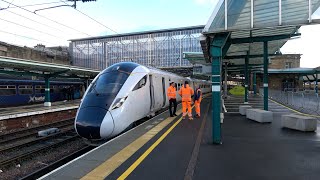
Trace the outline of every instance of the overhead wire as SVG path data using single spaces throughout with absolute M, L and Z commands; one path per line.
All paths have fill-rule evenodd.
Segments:
M 0 0 L 1 1 L 2 1 L 9 4 L 9 6 L 12 5 L 17 8 L 19 8 L 36 15 L 53 22 L 83 34 L 90 36 L 92 36 L 86 33 L 85 33 L 73 28 L 46 17 L 35 13 L 27 9 L 26 9 L 22 7 L 32 6 L 43 5 L 57 3 L 66 3 L 64 4 L 69 5 L 65 1 L 59 0 L 61 1 L 45 3 L 36 4 L 21 6 L 16 5 L 12 3 L 13 1 L 11 3 L 6 1 L 7 0 Z M 77 9 L 74 9 L 83 15 L 87 17 L 97 23 L 111 31 L 117 34 L 121 34 L 116 31 L 98 21 L 86 14 Z M 51 36 L 58 37 L 38 30 L 21 25 L 18 24 L 13 22 L 10 22 L 20 26 L 34 30 Z M 32 20 L 31 19 L 18 14 L 7 10 L 7 11 L 16 15 L 20 16 L 37 23 L 43 25 L 45 24 Z M 31 38 L 26 36 L 18 35 L 13 33 L 5 32 L 11 34 L 26 38 L 35 40 L 39 40 L 40 39 Z M 60 31 L 62 31 L 58 29 L 47 25 L 46 26 Z M 147 50 L 145 47 L 142 47 L 143 46 L 139 43 L 136 44 L 141 47 Z M 120 49 L 124 49 L 128 50 L 127 48 L 119 47 Z M 1 20 L 9 22 L 8 20 L 5 20 L 0 18 Z M 0 10 L 4 10 L 7 9 L 7 8 L 3 9 L 0 9 Z M 44 42 L 48 42 L 46 41 L 41 41 Z M 120 44 L 124 45 L 123 43 Z M 10 7 L 11 8 L 13 8 L 14 7 Z
M 54 4 L 61 3 L 61 1 L 55 1 L 55 2 L 41 3 L 35 4 L 25 5 L 19 6 L 22 7 L 27 7 L 38 6 L 43 5 Z M 17 7 L 11 7 L 13 6 L 9 7 L 9 6 L 6 8 L 0 8 L 0 10 L 4 10 L 8 9 L 19 8 Z M 9 3 L 12 4 L 12 3 L 13 2 Z
M 84 34 L 88 36 L 92 36 L 91 35 L 80 31 L 76 29 L 69 26 L 63 24 L 51 19 L 41 15 L 37 14 L 36 14 L 33 12 L 25 8 L 19 6 L 12 3 L 11 5 L 12 5 L 19 8 L 29 12 L 43 18 L 53 22 L 60 25 L 68 28 L 78 32 L 82 34 Z M 9 4 L 10 3 L 5 0 L 0 0 L 1 1 L 5 2 Z
M 24 28 L 39 32 L 40 33 L 48 35 L 54 37 L 65 40 L 64 38 L 56 36 L 57 35 L 54 35 L 41 31 L 34 28 L 29 27 L 24 25 L 13 22 L 5 19 L 0 18 L 0 20 L 13 24 L 17 25 L 18 26 L 24 27 Z
M 14 0 L 12 0 L 11 3 L 10 2 L 7 8 L 9 8 L 11 4 L 12 4 Z
M 75 8 L 74 9 L 85 16 L 99 24 L 113 32 L 118 34 L 119 33 L 109 27 L 96 20 L 88 15 Z M 66 5 L 70 5 L 65 2 L 66 1 L 59 0 L 62 2 L 66 4 Z
M 52 26 L 50 26 L 46 24 L 39 22 L 27 17 L 14 12 L 9 10 L 7 10 L 5 11 L 16 15 L 17 16 L 27 19 L 38 24 L 40 24 L 47 27 L 57 30 L 64 33 L 66 32 L 62 30 L 54 27 Z
M 15 33 L 8 32 L 6 31 L 0 30 L 0 32 L 13 35 L 16 36 L 22 37 L 28 39 L 34 40 L 46 43 L 51 44 L 55 44 L 47 41 L 45 41 L 38 39 L 26 36 L 17 34 Z
M 74 9 L 85 16 L 99 24 L 115 33 L 116 34 L 120 34 L 120 33 L 114 30 L 98 21 L 86 14 L 79 10 L 75 8 Z M 138 46 L 146 50 L 148 50 L 148 49 L 144 47 L 139 43 L 137 43 Z M 128 48 L 118 47 L 119 48 L 123 50 L 127 50 L 128 52 Z M 64 4 L 70 5 L 65 2 L 61 0 L 59 1 L 66 3 Z M 126 45 L 121 42 L 120 43 L 123 45 Z

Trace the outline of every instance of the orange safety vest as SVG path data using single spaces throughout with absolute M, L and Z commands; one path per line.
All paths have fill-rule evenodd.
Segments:
M 179 94 L 182 98 L 182 101 L 191 101 L 191 97 L 194 93 L 193 89 L 189 87 L 188 83 L 185 88 L 184 86 L 179 90 Z
M 167 91 L 167 95 L 169 99 L 176 99 L 176 89 L 177 88 L 170 86 Z

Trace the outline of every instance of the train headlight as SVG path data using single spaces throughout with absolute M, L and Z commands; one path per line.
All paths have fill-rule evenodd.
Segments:
M 115 109 L 121 107 L 123 103 L 124 103 L 127 98 L 128 97 L 121 97 L 123 98 L 118 98 L 115 102 L 112 108 L 113 109 Z

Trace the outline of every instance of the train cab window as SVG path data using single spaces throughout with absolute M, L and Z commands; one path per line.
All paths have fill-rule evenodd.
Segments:
M 146 85 L 147 80 L 147 76 L 144 76 L 136 85 L 133 89 L 133 91 L 134 91 L 141 88 L 142 87 Z
M 16 93 L 16 86 L 12 85 L 0 85 L 0 96 L 4 96 L 15 95 Z
M 24 95 L 29 94 L 33 94 L 33 86 L 31 85 L 20 85 L 19 84 L 18 89 L 19 94 Z
M 100 75 L 97 79 L 92 85 L 88 93 L 103 94 L 111 94 L 118 93 L 123 85 L 126 81 L 129 76 L 129 74 L 125 72 L 117 71 L 110 71 L 112 72 L 107 72 L 103 74 Z

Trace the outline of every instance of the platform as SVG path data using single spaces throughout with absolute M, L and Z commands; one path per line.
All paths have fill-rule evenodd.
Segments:
M 0 120 L 22 117 L 40 114 L 45 114 L 45 113 L 61 111 L 75 109 L 79 108 L 80 100 L 73 100 L 71 101 L 62 101 L 52 102 L 52 106 L 48 107 L 44 106 L 43 103 L 23 106 L 10 107 L 4 108 L 0 108 Z
M 201 105 L 202 118 L 191 120 L 181 120 L 181 114 L 175 118 L 169 118 L 167 112 L 112 140 L 39 179 L 132 179 L 136 180 L 145 179 L 217 179 L 221 180 L 240 179 L 252 180 L 261 179 L 288 179 L 292 180 L 309 179 L 318 179 L 320 170 L 320 158 L 319 154 L 320 140 L 320 132 L 306 133 L 280 128 L 282 114 L 293 113 L 270 100 L 268 104 L 278 110 L 274 115 L 274 122 L 270 124 L 262 124 L 251 121 L 237 113 L 226 113 L 222 128 L 222 145 L 212 145 L 211 96 L 204 99 Z

